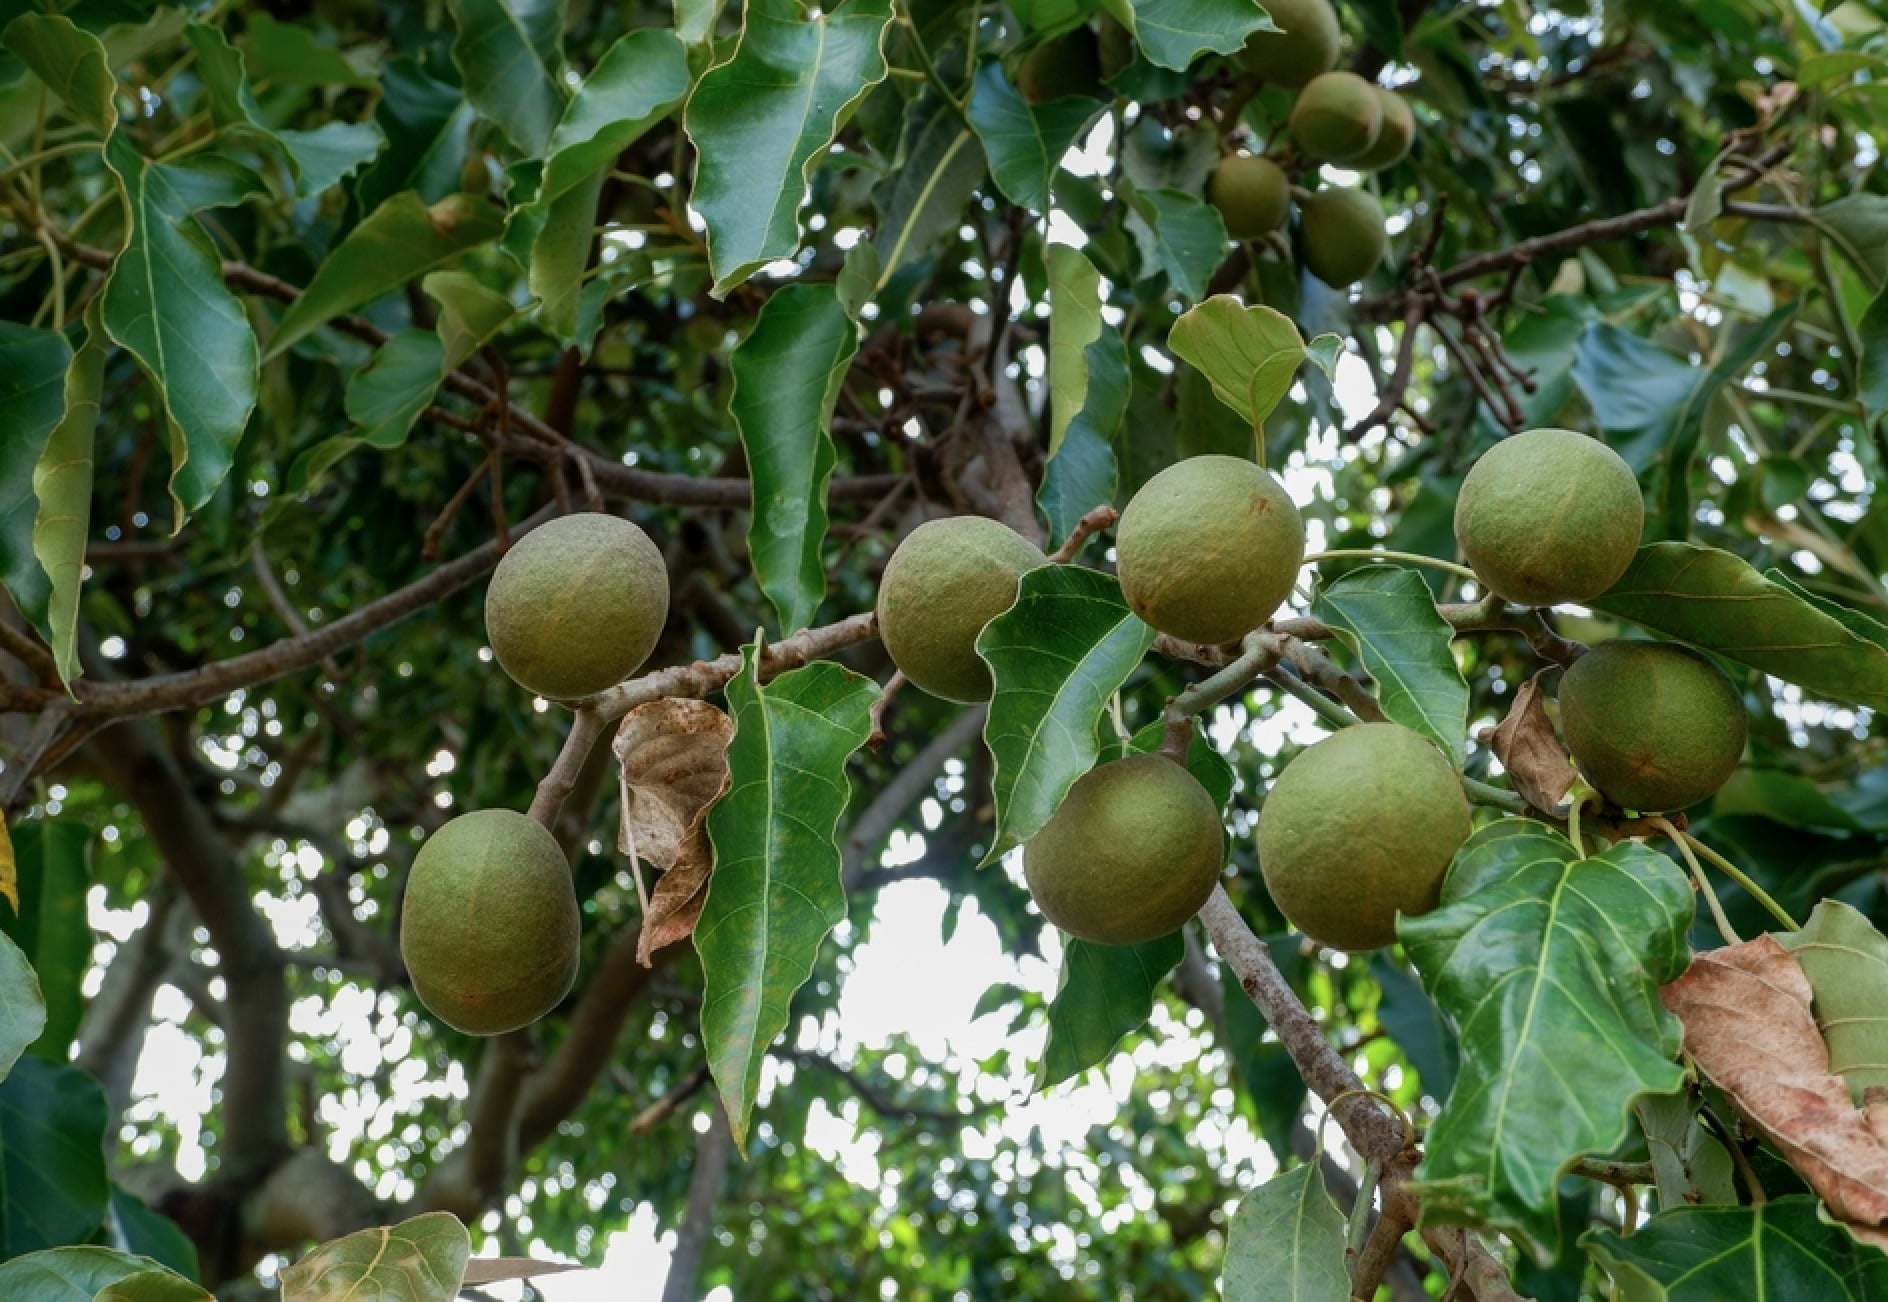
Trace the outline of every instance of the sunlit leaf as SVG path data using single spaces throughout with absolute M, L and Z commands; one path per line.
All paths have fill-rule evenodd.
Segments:
M 1230 53 L 1241 48 L 1253 32 L 1279 30 L 1260 6 L 1245 0 L 1108 0 L 1107 9 L 1134 33 L 1140 49 L 1155 66 L 1182 72 L 1204 53 Z
M 25 1254 L 0 1263 L 0 1295 L 12 1302 L 92 1302 L 100 1291 L 125 1278 L 152 1269 L 156 1264 L 147 1258 L 100 1247 L 67 1246 Z
M 39 505 L 32 532 L 33 554 L 50 581 L 46 619 L 59 676 L 69 687 L 81 674 L 77 645 L 78 614 L 93 485 L 93 436 L 99 415 L 103 373 L 109 344 L 96 301 L 86 312 L 86 341 L 69 365 L 64 381 L 63 412 L 33 470 L 33 491 Z
M 1247 306 L 1231 295 L 1217 295 L 1189 309 L 1175 322 L 1168 341 L 1172 352 L 1204 373 L 1217 397 L 1257 431 L 1288 391 L 1306 354 L 1302 338 L 1288 317 L 1263 305 Z
M 196 1284 L 167 1269 L 149 1269 L 125 1276 L 99 1291 L 93 1302 L 214 1302 L 212 1295 Z
M 1083 97 L 1069 97 L 1031 106 L 1008 80 L 999 62 L 991 61 L 979 69 L 967 111 L 969 123 L 981 141 L 997 188 L 1012 202 L 1040 213 L 1049 211 L 1052 183 L 1065 153 L 1086 127 L 1102 110 L 1101 102 Z
M 1179 962 L 1185 949 L 1181 932 L 1176 932 L 1142 944 L 1129 946 L 1101 945 L 1065 935 L 1063 957 L 1057 989 L 1049 1009 L 1048 1035 L 1034 1085 L 1039 1091 L 1048 1089 L 1108 1060 L 1123 1037 L 1143 1024 L 1149 1016 L 1159 984 Z
M 1280 1174 L 1249 1192 L 1240 1203 L 1227 1234 L 1227 1244 L 1221 1283 L 1225 1302 L 1349 1302 L 1351 1292 L 1346 1253 L 1346 1221 L 1326 1190 L 1317 1163 L 1306 1163 Z
M 397 1299 L 401 1302 L 450 1302 L 458 1295 L 470 1256 L 470 1238 L 464 1226 L 449 1213 L 433 1211 L 389 1227 L 367 1229 L 323 1245 L 288 1268 L 281 1275 L 282 1302 L 353 1302 L 368 1298 Z
M 1336 630 L 1358 652 L 1363 666 L 1376 682 L 1379 698 L 1387 718 L 1433 739 L 1459 768 L 1463 761 L 1470 693 L 1452 652 L 1453 629 L 1439 612 L 1429 587 L 1414 570 L 1388 565 L 1371 565 L 1353 571 L 1317 593 L 1312 613 Z

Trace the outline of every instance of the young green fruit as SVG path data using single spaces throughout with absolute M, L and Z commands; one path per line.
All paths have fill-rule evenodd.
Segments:
M 1343 188 L 1330 188 L 1311 193 L 1301 203 L 1301 246 L 1305 267 L 1317 278 L 1333 288 L 1343 288 L 1360 281 L 1381 263 L 1388 249 L 1387 227 L 1379 201 L 1366 190 Z
M 1471 830 L 1468 804 L 1455 770 L 1435 746 L 1410 729 L 1388 723 L 1347 727 L 1298 754 L 1276 778 L 1259 814 L 1256 843 L 1262 875 L 1275 904 L 1295 927 L 1322 946 L 1356 953 L 1394 943 L 1397 915 L 1420 916 L 1435 907 L 1448 866 Z
M 1593 786 L 1623 808 L 1651 813 L 1685 809 L 1714 793 L 1731 777 L 1741 759 L 1747 735 L 1747 715 L 1737 689 L 1714 664 L 1691 650 L 1670 643 L 1615 641 L 1602 644 L 1582 656 L 1563 676 L 1559 696 L 1562 730 L 1570 752 Z
M 883 574 L 877 604 L 881 640 L 893 661 L 912 684 L 942 699 L 964 703 L 989 700 L 994 687 L 988 668 L 975 652 L 975 639 L 988 622 L 1015 602 L 1022 574 L 1046 562 L 1040 550 L 1007 526 L 983 517 L 965 516 L 930 521 L 916 529 L 897 547 Z
M 1236 240 L 1259 239 L 1281 228 L 1288 217 L 1290 202 L 1289 182 L 1283 170 L 1267 158 L 1251 156 L 1235 156 L 1221 160 L 1209 178 L 1206 197 L 1220 213 L 1230 237 Z
M 509 810 L 484 810 L 459 816 L 432 833 L 416 854 L 406 888 L 400 939 L 402 954 L 420 1001 L 445 1023 L 469 1035 L 496 1035 L 524 1027 L 550 1012 L 571 988 L 579 963 L 580 917 L 565 856 L 550 832 L 528 817 Z
M 1372 86 L 1382 111 L 1382 125 L 1374 143 L 1348 165 L 1359 171 L 1377 171 L 1390 167 L 1407 156 L 1413 143 L 1415 132 L 1415 120 L 1408 102 L 1395 91 Z
M 567 700 L 601 692 L 628 677 L 647 659 L 663 629 L 669 606 L 669 580 L 662 554 L 642 530 L 626 519 L 599 513 L 577 513 L 548 522 L 515 541 L 495 570 L 485 597 L 486 636 L 501 667 L 517 684 L 545 698 Z
M 1192 642 L 1215 644 L 1238 638 L 1264 624 L 1292 590 L 1303 560 L 1305 535 L 1301 516 L 1284 487 L 1267 471 L 1244 459 L 1221 455 L 1203 455 L 1183 460 L 1153 476 L 1133 497 L 1122 514 L 1117 531 L 1118 572 L 1126 599 L 1136 614 L 1159 631 Z
M 1107 99 L 1108 93 L 1102 83 L 1102 68 L 1096 33 L 1084 25 L 1053 38 L 1034 48 L 1023 59 L 1018 72 L 1018 89 L 1026 103 L 1036 105 L 1071 96 Z
M 1347 164 L 1370 151 L 1383 128 L 1383 107 L 1375 86 L 1352 72 L 1325 72 L 1308 83 L 1299 94 L 1290 115 L 1289 128 L 1293 139 L 1306 156 L 1321 161 Z
M 1487 588 L 1506 600 L 1533 607 L 1586 601 L 1607 591 L 1628 568 L 1639 546 L 1644 522 L 1643 500 L 1637 479 L 1622 458 L 1599 440 L 1564 429 L 1536 429 L 1509 437 L 1481 456 L 1468 473 L 1457 498 L 1453 529 L 1464 556 Z
M 1024 846 L 1024 869 L 1030 893 L 1046 919 L 1071 935 L 1099 943 L 1124 946 L 1142 943 L 1174 932 L 1204 905 L 1219 877 L 1225 852 L 1219 811 L 1207 790 L 1183 767 L 1158 753 L 1130 757 L 1098 766 L 1078 779 L 1046 826 Z
M 1265 7 L 1278 31 L 1253 33 L 1238 56 L 1247 71 L 1266 82 L 1295 90 L 1335 66 L 1340 52 L 1341 28 L 1329 0 L 1269 0 Z

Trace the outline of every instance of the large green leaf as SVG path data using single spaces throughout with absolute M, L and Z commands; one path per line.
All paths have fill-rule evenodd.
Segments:
M 110 347 L 96 299 L 86 312 L 86 342 L 72 360 L 64 378 L 63 412 L 32 471 L 33 492 L 39 506 L 32 527 L 32 553 L 49 580 L 45 620 L 59 675 L 69 686 L 82 674 L 77 651 L 77 626 L 94 475 L 93 438 L 99 415 L 104 365 Z
M 1629 1107 L 1638 1095 L 1669 1093 L 1681 1084 L 1679 1023 L 1659 1005 L 1658 987 L 1680 975 L 1690 958 L 1685 936 L 1694 910 L 1689 882 L 1671 860 L 1633 841 L 1620 842 L 1599 856 L 1581 859 L 1567 839 L 1542 823 L 1510 817 L 1481 830 L 1457 853 L 1435 912 L 1399 921 L 1399 934 L 1432 997 L 1458 1023 L 1462 1059 L 1458 1080 L 1426 1139 L 1426 1155 L 1419 1170 L 1425 1223 L 1491 1224 L 1548 1250 L 1558 1243 L 1556 1187 L 1560 1170 L 1582 1155 L 1610 1150 L 1627 1137 Z
M 1800 931 L 1777 936 L 1781 944 L 1793 953 L 1814 991 L 1814 1014 L 1830 1050 L 1830 1069 L 1843 1076 L 1859 1105 L 1867 1087 L 1888 1087 L 1888 941 L 1863 913 L 1839 899 L 1822 899 Z
M 65 1247 L 28 1253 L 0 1263 L 0 1296 L 11 1302 L 92 1302 L 98 1292 L 125 1278 L 150 1269 L 156 1264 L 147 1258 L 100 1247 Z
M 1659 1213 L 1624 1236 L 1606 1227 L 1587 1230 L 1581 1242 L 1618 1286 L 1627 1302 L 1725 1302 L 1730 1299 L 1772 1302 L 1879 1302 L 1888 1296 L 1888 1258 L 1880 1250 L 1858 1245 L 1842 1227 L 1821 1220 L 1816 1199 L 1800 1195 L 1773 1199 L 1759 1206 L 1679 1207 Z
M 1253 32 L 1279 30 L 1261 6 L 1249 0 L 1107 0 L 1106 8 L 1133 33 L 1141 52 L 1156 66 L 1182 73 L 1204 53 L 1230 53 L 1241 48 Z
M 1588 603 L 1596 610 L 1615 615 L 1793 683 L 1826 698 L 1880 707 L 1888 703 L 1888 650 L 1729 552 L 1683 542 L 1660 542 L 1641 547 L 1629 569 L 1609 591 Z
M 1067 936 L 1057 990 L 1050 1004 L 1048 1035 L 1035 1083 L 1037 1089 L 1048 1089 L 1107 1060 L 1124 1036 L 1141 1026 L 1150 1015 L 1158 986 L 1180 961 L 1184 951 L 1183 934 L 1178 931 L 1139 945 L 1121 946 L 1098 944 Z
M 415 420 L 436 395 L 446 354 L 437 332 L 409 328 L 392 335 L 350 380 L 345 395 L 345 412 L 358 428 L 356 440 L 384 450 L 403 445 Z
M 520 151 L 531 157 L 543 157 L 568 96 L 562 78 L 563 0 L 447 0 L 458 33 L 452 45 L 452 60 L 460 71 L 466 99 L 486 118 L 497 125 Z
M 1031 837 L 1046 824 L 1075 780 L 1093 766 L 1100 751 L 1096 731 L 1111 696 L 1121 687 L 1152 645 L 1155 632 L 1131 612 L 1114 577 L 1081 567 L 1049 565 L 1023 575 L 1016 604 L 984 626 L 976 648 L 992 671 L 996 688 L 983 733 L 995 764 L 993 787 L 997 822 L 985 865 Z
M 1104 107 L 1098 101 L 1077 95 L 1031 106 L 1007 78 L 1000 63 L 991 60 L 978 71 L 967 112 L 969 123 L 980 139 L 998 190 L 1014 203 L 1043 214 L 1048 213 L 1053 180 L 1065 153 Z
M 366 1299 L 396 1299 L 400 1302 L 450 1302 L 458 1295 L 470 1255 L 470 1238 L 464 1226 L 448 1212 L 431 1212 L 388 1227 L 366 1229 L 321 1246 L 281 1273 L 282 1302 L 355 1302 Z
M 890 172 L 873 191 L 879 219 L 875 236 L 881 264 L 880 284 L 886 283 L 907 260 L 924 256 L 930 248 L 962 225 L 964 213 L 987 171 L 982 145 L 957 108 L 932 92 L 906 110 L 902 151 L 903 165 Z
M 1129 224 L 1141 249 L 1143 274 L 1152 275 L 1164 271 L 1171 285 L 1183 298 L 1191 301 L 1203 298 L 1211 276 L 1223 258 L 1229 237 L 1218 210 L 1191 194 L 1172 188 L 1141 189 L 1124 185 L 1123 190 L 1133 216 Z
M 118 178 L 126 209 L 127 237 L 104 288 L 102 321 L 110 336 L 135 357 L 162 395 L 169 430 L 172 467 L 170 486 L 180 528 L 185 514 L 206 504 L 228 471 L 258 393 L 258 346 L 241 302 L 223 284 L 220 256 L 193 216 L 207 202 L 229 202 L 237 190 L 213 194 L 199 183 L 209 175 L 152 163 L 116 133 L 106 142 L 105 161 Z
M 34 1043 L 35 1054 L 55 1064 L 63 1064 L 85 1008 L 81 985 L 91 964 L 94 938 L 88 919 L 86 895 L 92 880 L 90 830 L 83 824 L 68 819 L 42 820 L 23 822 L 13 830 L 21 911 L 16 915 L 8 908 L 0 908 L 0 929 L 16 943 L 33 969 L 43 1001 L 43 1032 Z M 6 1065 L 5 1053 L 0 1051 L 0 1070 Z
M 774 607 L 782 637 L 810 624 L 825 593 L 825 566 L 820 553 L 828 525 L 826 494 L 837 456 L 829 432 L 834 407 L 857 346 L 858 326 L 831 284 L 800 284 L 783 287 L 767 300 L 751 333 L 735 351 L 731 363 L 734 387 L 729 402 L 753 480 L 753 507 L 746 536 L 757 583 Z
M 828 661 L 812 664 L 761 685 L 758 647 L 743 649 L 743 669 L 726 687 L 736 731 L 729 749 L 731 787 L 709 812 L 707 826 L 716 859 L 694 938 L 705 976 L 701 1023 L 707 1056 L 738 1145 L 744 1147 L 767 1047 L 787 1027 L 792 996 L 810 976 L 824 937 L 846 916 L 836 829 L 850 799 L 845 764 L 869 737 L 875 684 Z
M 1384 713 L 1392 720 L 1433 739 L 1460 769 L 1463 762 L 1469 700 L 1469 690 L 1452 652 L 1453 630 L 1438 610 L 1430 588 L 1416 572 L 1399 566 L 1372 565 L 1353 571 L 1317 593 L 1312 613 L 1336 630 L 1358 652 L 1364 667 L 1376 681 Z
M 685 114 L 686 133 L 698 152 L 692 204 L 706 223 L 715 294 L 725 294 L 767 262 L 791 256 L 799 245 L 798 213 L 815 167 L 860 98 L 887 75 L 882 43 L 891 15 L 889 0 L 847 0 L 830 12 L 806 18 L 794 0 L 747 0 L 741 36 L 733 58 L 707 71 L 690 96 Z
M 476 112 L 457 87 L 433 79 L 414 62 L 403 58 L 390 60 L 382 71 L 375 120 L 387 142 L 385 150 L 362 176 L 354 198 L 361 212 L 374 212 L 400 191 L 414 189 L 424 203 L 436 203 L 458 190 Z
M 116 87 L 104 47 L 92 33 L 80 30 L 64 15 L 27 12 L 0 29 L 0 39 L 72 112 L 79 120 L 103 135 L 111 134 L 117 124 L 113 100 Z
M 0 1081 L 10 1072 L 26 1049 L 41 1037 L 47 1023 L 47 1010 L 36 974 L 22 949 L 4 934 L 0 934 Z M 0 900 L 0 909 L 10 909 L 10 905 Z
M 51 584 L 32 547 L 38 508 L 33 479 L 47 443 L 60 422 L 64 406 L 63 390 L 71 353 L 62 334 L 0 320 L 0 577 L 17 606 L 34 624 L 49 635 L 46 617 Z
M 1228 1231 L 1222 1279 L 1223 1302 L 1349 1302 L 1352 1291 L 1346 1256 L 1347 1222 L 1325 1188 L 1317 1162 L 1298 1166 L 1251 1190 L 1240 1202 Z
M 1100 275 L 1086 254 L 1068 244 L 1051 243 L 1045 251 L 1050 306 L 1048 364 L 1050 422 L 1048 446 L 1051 457 L 1058 450 L 1067 428 L 1087 402 L 1089 383 L 1088 348 L 1100 337 L 1103 327 L 1100 305 Z
M 110 1192 L 103 1151 L 106 1116 L 106 1102 L 97 1081 L 77 1068 L 56 1066 L 31 1055 L 20 1060 L 0 1087 L 0 1187 L 6 1195 L 0 1205 L 0 1259 L 82 1241 L 104 1222 Z
M 1261 305 L 1247 306 L 1231 295 L 1217 295 L 1191 308 L 1176 321 L 1169 335 L 1169 348 L 1178 357 L 1196 367 L 1208 380 L 1216 396 L 1257 431 L 1290 389 L 1306 353 L 1302 337 L 1290 319 L 1274 309 Z
M 395 196 L 367 217 L 325 261 L 301 295 L 281 317 L 265 358 L 275 357 L 337 315 L 350 312 L 497 237 L 503 225 L 498 210 L 482 199 L 463 194 L 451 195 L 429 209 L 412 190 Z

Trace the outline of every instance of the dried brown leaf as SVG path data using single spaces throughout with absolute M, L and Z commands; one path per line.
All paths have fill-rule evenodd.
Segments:
M 1855 1107 L 1842 1077 L 1832 1074 L 1827 1046 L 1811 1012 L 1812 988 L 1794 956 L 1769 934 L 1747 942 L 1698 955 L 1685 975 L 1661 990 L 1662 1001 L 1684 1024 L 1684 1048 L 1707 1077 L 1725 1091 L 1738 1111 L 1768 1138 L 1823 1199 L 1832 1215 L 1874 1242 L 1888 1217 L 1888 1106 Z
M 690 936 L 701 912 L 713 856 L 705 830 L 705 814 L 729 785 L 727 750 L 733 734 L 733 721 L 721 710 L 695 699 L 665 699 L 639 707 L 624 717 L 612 746 L 621 768 L 622 814 L 619 848 L 635 860 L 664 872 L 649 899 L 638 946 L 638 961 L 650 967 L 654 951 Z
M 1542 670 L 1527 681 L 1516 694 L 1508 714 L 1492 734 L 1492 747 L 1515 787 L 1534 807 L 1550 814 L 1558 813 L 1562 802 L 1578 776 L 1543 707 L 1542 679 L 1550 670 Z

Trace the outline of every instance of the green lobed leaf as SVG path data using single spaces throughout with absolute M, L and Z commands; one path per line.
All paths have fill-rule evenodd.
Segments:
M 1387 718 L 1434 740 L 1459 768 L 1463 765 L 1469 703 L 1469 689 L 1452 652 L 1453 630 L 1437 608 L 1433 594 L 1420 575 L 1405 567 L 1374 564 L 1355 570 L 1317 592 L 1311 613 L 1339 632 L 1345 642 L 1357 650 L 1365 669 L 1376 680 L 1379 698 Z
M 104 160 L 118 178 L 127 211 L 128 236 L 104 288 L 102 323 L 112 338 L 134 356 L 162 395 L 169 430 L 172 465 L 170 488 L 180 528 L 186 515 L 207 503 L 229 470 L 258 392 L 258 346 L 241 303 L 223 283 L 220 257 L 193 215 L 206 199 L 227 200 L 235 190 L 211 195 L 199 185 L 210 173 L 168 167 L 145 159 L 123 136 L 113 135 L 106 144 Z
M 1477 831 L 1458 853 L 1445 881 L 1438 909 L 1422 917 L 1399 919 L 1398 933 L 1433 998 L 1457 1023 L 1462 1051 L 1459 1077 L 1429 1135 L 1418 1176 L 1425 1222 L 1499 1227 L 1549 1255 L 1559 1240 L 1555 1196 L 1560 1171 L 1579 1156 L 1611 1150 L 1626 1138 L 1628 1109 L 1638 1095 L 1670 1093 L 1682 1083 L 1679 1024 L 1659 1003 L 1658 988 L 1681 973 L 1690 958 L 1685 936 L 1695 909 L 1689 883 L 1671 860 L 1633 841 L 1619 842 L 1599 856 L 1582 859 L 1564 836 L 1533 820 L 1508 818 Z
M 758 585 L 773 605 L 782 637 L 810 625 L 825 594 L 825 566 L 820 553 L 829 523 L 825 497 L 837 457 L 829 432 L 833 409 L 858 344 L 858 327 L 831 284 L 796 284 L 783 287 L 767 300 L 751 333 L 733 353 L 730 412 L 736 423 L 753 482 L 753 505 L 747 533 L 748 549 Z
M 107 1105 L 98 1083 L 85 1072 L 28 1056 L 18 1061 L 10 1075 L 0 1083 L 0 1186 L 6 1193 L 0 1208 L 0 1259 L 83 1241 L 103 1224 L 110 1195 L 103 1150 Z
M 37 992 L 43 1001 L 42 1031 L 31 1044 L 35 1054 L 56 1065 L 64 1063 L 86 1005 L 81 986 L 91 964 L 94 938 L 88 919 L 86 894 L 92 882 L 91 835 L 86 825 L 66 819 L 21 822 L 13 831 L 20 909 L 15 915 L 10 907 L 0 908 L 0 928 L 18 947 L 37 979 Z M 0 1052 L 0 1076 L 9 1064 L 4 1052 Z
M 1229 54 L 1240 49 L 1253 32 L 1279 30 L 1261 6 L 1249 0 L 1110 0 L 1105 7 L 1132 32 L 1142 53 L 1155 66 L 1184 73 L 1197 57 L 1207 53 Z
M 715 862 L 694 939 L 704 972 L 702 1031 L 708 1060 L 738 1146 L 744 1147 L 767 1048 L 788 1024 L 791 997 L 810 976 L 825 937 L 846 915 L 837 827 L 850 799 L 845 764 L 869 736 L 876 684 L 829 661 L 813 663 L 761 685 L 758 645 L 743 648 L 743 669 L 726 687 L 735 730 L 729 750 L 731 785 L 707 816 Z
M 100 1290 L 93 1302 L 214 1302 L 212 1295 L 198 1285 L 167 1269 L 153 1268 L 125 1276 Z
M 888 73 L 882 45 L 891 16 L 890 0 L 847 0 L 830 12 L 807 18 L 792 0 L 747 0 L 741 37 L 732 58 L 710 69 L 697 84 L 685 110 L 685 132 L 697 149 L 697 166 L 691 202 L 706 224 L 715 295 L 722 296 L 768 262 L 793 255 L 799 244 L 798 214 L 815 166 L 856 104 Z
M 0 1296 L 11 1302 L 92 1302 L 98 1292 L 127 1277 L 149 1270 L 156 1264 L 147 1258 L 100 1247 L 64 1247 L 32 1252 L 0 1263 Z
M 104 136 L 115 130 L 117 118 L 114 102 L 116 84 L 105 50 L 96 36 L 80 29 L 63 14 L 23 13 L 0 30 L 0 43 L 13 52 L 79 120 Z
M 458 88 L 431 78 L 412 59 L 391 59 L 382 71 L 375 121 L 386 140 L 386 147 L 360 179 L 354 196 L 360 212 L 372 213 L 402 190 L 415 190 L 423 203 L 435 203 L 458 191 L 470 133 L 477 115 Z
M 1129 224 L 1141 249 L 1144 272 L 1164 271 L 1175 291 L 1190 302 L 1204 298 L 1211 275 L 1221 262 L 1229 238 L 1218 210 L 1191 194 L 1169 188 L 1141 189 L 1123 186 L 1133 217 Z
M 82 674 L 77 651 L 77 625 L 94 476 L 93 439 L 99 415 L 104 365 L 110 347 L 96 299 L 85 313 L 86 341 L 67 368 L 63 386 L 63 413 L 32 470 L 32 487 L 38 506 L 32 529 L 32 552 L 48 580 L 46 623 L 58 673 L 69 688 Z
M 1795 956 L 1814 992 L 1814 1013 L 1829 1048 L 1831 1070 L 1843 1076 L 1859 1105 L 1867 1087 L 1888 1087 L 1888 940 L 1858 909 L 1833 898 L 1819 901 L 1801 931 L 1778 935 L 1779 942 Z
M 1325 1188 L 1318 1163 L 1305 1163 L 1278 1175 L 1244 1195 L 1229 1227 L 1221 1284 L 1224 1302 L 1350 1302 L 1351 1288 L 1346 1254 L 1347 1222 Z
M 51 584 L 32 547 L 38 507 L 32 480 L 47 443 L 60 422 L 64 407 L 63 388 L 71 354 L 63 334 L 0 320 L 0 577 L 17 606 L 37 628 L 50 637 L 47 615 Z
M 281 317 L 264 359 L 274 358 L 336 316 L 354 310 L 497 237 L 502 227 L 499 212 L 484 200 L 465 194 L 450 195 L 429 209 L 414 191 L 405 191 L 386 202 L 356 227 L 320 267 L 305 290 Z
M 324 1244 L 285 1270 L 281 1276 L 282 1302 L 354 1302 L 358 1299 L 385 1298 L 408 1302 L 450 1302 L 458 1295 L 470 1255 L 470 1239 L 465 1227 L 450 1213 L 433 1211 L 389 1227 L 370 1228 Z
M 47 1024 L 47 1009 L 36 974 L 23 950 L 5 932 L 0 932 L 0 1082 L 10 1073 L 25 1051 L 41 1037 Z M 0 900 L 0 911 L 10 910 L 10 904 Z
M 1183 932 L 1177 931 L 1149 942 L 1128 946 L 1104 945 L 1066 936 L 1058 986 L 1049 1008 L 1048 1036 L 1035 1081 L 1036 1090 L 1046 1090 L 1106 1061 L 1124 1037 L 1145 1023 L 1151 1013 L 1158 986 L 1181 960 L 1184 952 Z
M 956 107 L 929 92 L 906 111 L 901 153 L 903 165 L 890 172 L 873 190 L 878 219 L 875 241 L 881 261 L 880 286 L 886 285 L 907 259 L 923 257 L 936 244 L 957 230 L 978 186 L 984 181 L 987 166 L 981 143 Z
M 565 17 L 563 0 L 447 0 L 457 32 L 451 56 L 461 75 L 466 100 L 484 117 L 498 126 L 518 150 L 531 157 L 543 157 L 566 103 L 561 46 Z
M 1194 366 L 1207 378 L 1216 396 L 1257 431 L 1292 386 L 1299 366 L 1306 354 L 1302 338 L 1290 319 L 1274 309 L 1261 305 L 1247 306 L 1231 295 L 1217 295 L 1189 309 L 1174 323 L 1167 343 L 1174 355 Z
M 1609 1228 L 1590 1228 L 1580 1241 L 1631 1302 L 1722 1302 L 1726 1299 L 1814 1299 L 1818 1302 L 1877 1302 L 1888 1297 L 1888 1258 L 1878 1249 L 1858 1245 L 1842 1227 L 1820 1220 L 1816 1198 L 1799 1195 L 1775 1198 L 1759 1206 L 1681 1207 L 1663 1211 L 1624 1236 Z
M 1042 215 L 1049 211 L 1052 185 L 1063 155 L 1104 108 L 1099 101 L 1077 96 L 1030 106 L 1007 78 L 1000 63 L 991 60 L 978 70 L 967 112 L 968 122 L 981 141 L 996 186 L 1007 199 Z
M 1031 837 L 1047 823 L 1076 779 L 1093 766 L 1098 755 L 1097 727 L 1113 694 L 1119 690 L 1152 645 L 1155 632 L 1131 612 L 1114 577 L 1072 565 L 1046 565 L 1023 575 L 1016 604 L 987 624 L 977 639 L 977 651 L 993 672 L 995 690 L 983 733 L 994 763 L 995 832 L 984 866 Z
M 1888 650 L 1727 552 L 1686 542 L 1660 542 L 1641 547 L 1627 571 L 1609 591 L 1588 603 L 1593 609 L 1625 619 L 1774 676 L 1829 699 L 1879 707 L 1888 703 Z

